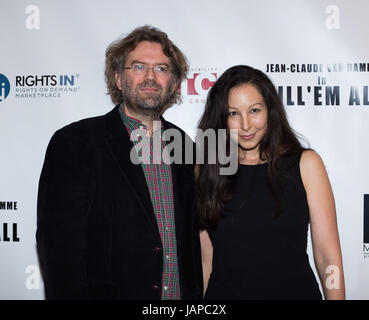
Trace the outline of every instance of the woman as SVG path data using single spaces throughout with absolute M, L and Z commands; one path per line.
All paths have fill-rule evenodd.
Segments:
M 197 197 L 197 207 L 199 218 L 205 290 L 205 299 L 322 299 L 321 294 L 306 253 L 309 221 L 315 262 L 325 299 L 345 299 L 345 293 L 341 252 L 337 227 L 334 198 L 324 165 L 319 155 L 312 150 L 302 147 L 296 135 L 289 125 L 283 105 L 273 84 L 265 74 L 249 66 L 236 66 L 227 70 L 217 81 L 209 92 L 204 113 L 200 121 L 199 129 L 238 129 L 238 134 L 231 133 L 230 138 L 238 143 L 239 166 L 236 175 L 219 175 L 220 163 L 198 165 L 196 169 Z

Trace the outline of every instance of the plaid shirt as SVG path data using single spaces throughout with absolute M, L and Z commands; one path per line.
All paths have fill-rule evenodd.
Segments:
M 161 160 L 159 164 L 155 164 L 155 161 L 148 163 L 141 162 L 141 166 L 145 176 L 158 226 L 163 247 L 163 270 L 161 292 L 161 300 L 181 300 L 179 280 L 176 237 L 172 178 L 170 165 L 166 164 Z M 146 130 L 146 128 L 141 121 L 126 115 L 121 104 L 120 110 L 121 118 L 130 136 L 132 131 L 137 129 Z M 138 156 L 150 157 L 149 159 L 155 159 L 153 152 L 153 140 L 151 137 L 134 143 L 135 145 L 140 142 L 143 154 Z M 161 146 L 157 159 L 161 159 L 161 152 L 166 144 L 161 139 Z M 164 130 L 161 123 L 161 130 Z

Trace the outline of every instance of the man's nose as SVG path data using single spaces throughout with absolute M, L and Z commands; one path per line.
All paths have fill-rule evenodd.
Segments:
M 145 75 L 145 78 L 150 79 L 152 79 L 156 77 L 156 75 L 154 71 L 153 67 L 147 67 Z

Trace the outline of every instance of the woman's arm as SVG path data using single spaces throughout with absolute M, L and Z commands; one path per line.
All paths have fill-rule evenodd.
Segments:
M 324 293 L 325 299 L 329 300 L 336 299 L 345 299 L 345 290 L 342 257 L 336 219 L 335 201 L 327 173 L 323 162 L 319 155 L 311 150 L 307 150 L 302 153 L 300 164 L 300 170 L 303 183 L 306 191 L 308 204 L 310 213 L 310 225 L 314 259 L 320 279 Z
M 212 269 L 212 268 L 213 247 L 208 233 L 206 230 L 202 230 L 204 231 L 200 231 L 200 240 L 201 246 L 202 264 L 203 275 L 204 289 L 204 296 L 205 294 Z

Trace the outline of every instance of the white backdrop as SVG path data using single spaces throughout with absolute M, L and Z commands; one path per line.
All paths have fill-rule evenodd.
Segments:
M 174 106 L 166 112 L 165 117 L 192 134 L 203 111 L 206 94 L 211 85 L 228 67 L 238 64 L 247 64 L 267 72 L 282 94 L 291 124 L 295 130 L 304 135 L 325 162 L 335 196 L 348 299 L 369 299 L 369 244 L 364 244 L 364 229 L 369 238 L 369 225 L 364 225 L 364 195 L 369 193 L 369 169 L 368 165 L 369 111 L 368 87 L 369 83 L 368 0 L 320 0 L 230 0 L 226 1 L 196 0 L 176 1 L 170 0 L 142 1 L 109 0 L 101 1 L 79 0 L 74 1 L 38 0 L 0 0 L 0 7 L 0 213 L 0 299 L 44 299 L 43 284 L 39 272 L 35 243 L 37 191 L 39 177 L 47 145 L 52 134 L 61 127 L 74 121 L 108 112 L 113 106 L 108 96 L 104 80 L 104 52 L 109 43 L 138 26 L 148 24 L 161 28 L 186 55 L 191 67 L 188 79 L 182 84 L 183 104 Z M 309 243 L 310 260 L 313 265 L 311 247 Z

